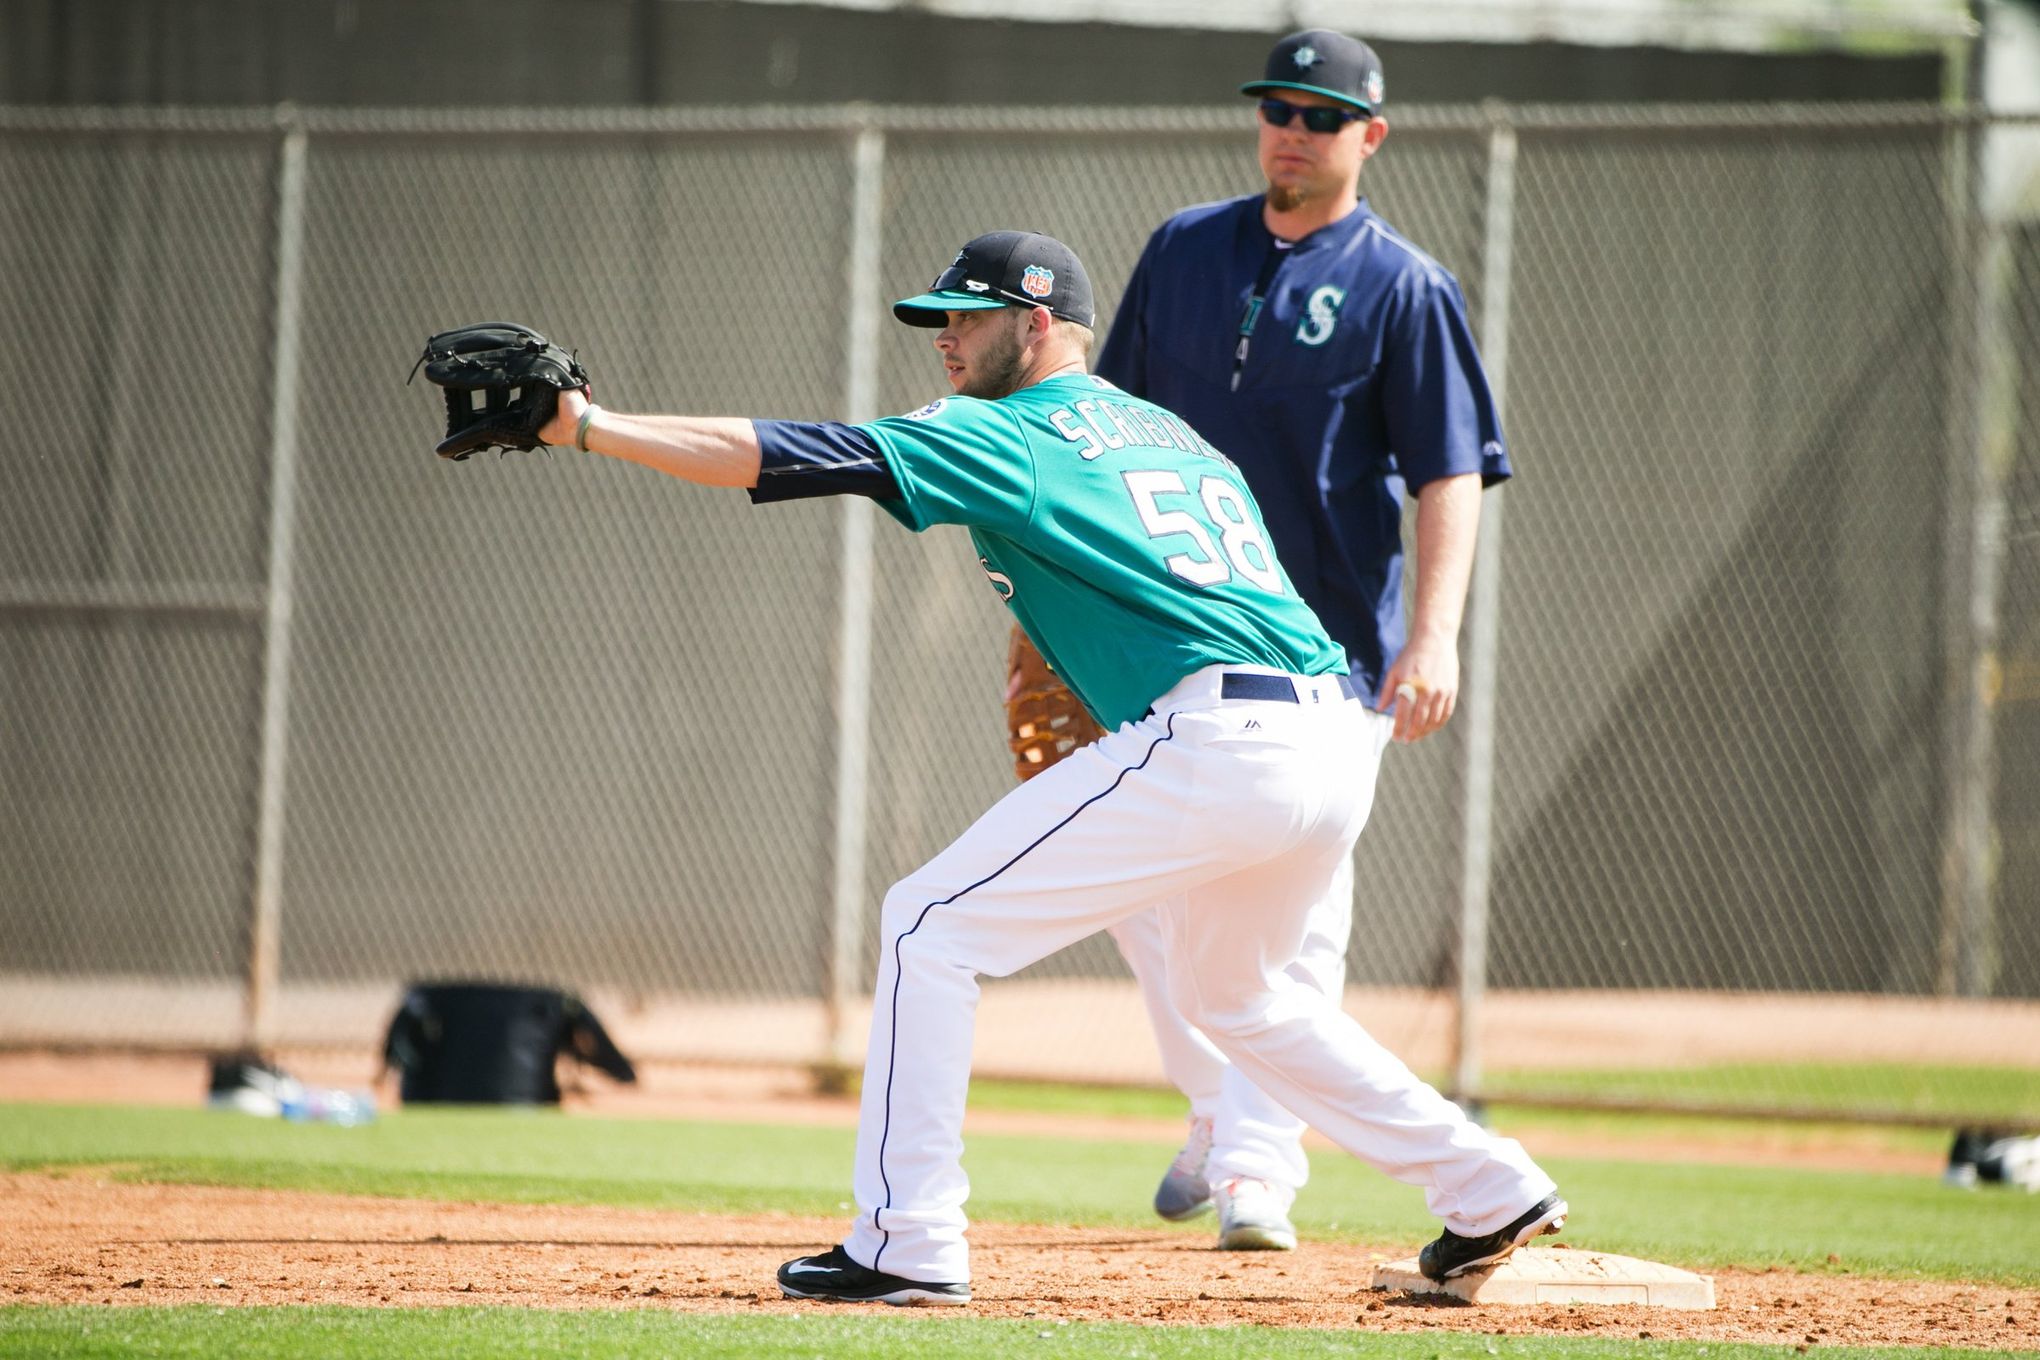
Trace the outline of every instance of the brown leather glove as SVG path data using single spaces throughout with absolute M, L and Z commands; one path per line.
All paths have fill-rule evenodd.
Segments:
M 1013 627 L 1009 644 L 1009 671 L 1006 698 L 1009 744 L 1014 756 L 1016 777 L 1023 782 L 1103 735 L 1103 730 L 1077 697 L 1058 679 L 1018 625 Z

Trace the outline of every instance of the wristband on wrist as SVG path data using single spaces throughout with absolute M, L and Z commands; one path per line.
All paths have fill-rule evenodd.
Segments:
M 578 450 L 588 451 L 586 440 L 590 423 L 594 415 L 600 408 L 591 403 L 579 419 L 575 432 L 574 443 Z

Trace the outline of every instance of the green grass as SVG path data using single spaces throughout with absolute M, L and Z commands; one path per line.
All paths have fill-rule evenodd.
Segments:
M 1652 1144 L 1672 1140 L 1732 1146 L 1753 1141 L 1771 1144 L 1844 1138 L 1858 1147 L 1923 1156 L 1945 1155 L 1952 1129 L 1845 1122 L 1808 1122 L 1595 1109 L 1568 1109 L 1495 1100 L 1489 1113 L 1518 1137 L 1550 1129 L 1632 1143 L 1641 1157 L 1652 1156 Z M 969 1099 L 974 1110 L 1043 1112 L 1078 1116 L 1178 1121 L 1186 1117 L 1187 1101 L 1172 1089 L 1144 1087 L 1096 1087 L 1022 1082 L 974 1080 Z M 1588 1095 L 1618 1095 L 1637 1074 L 1601 1073 L 1606 1085 L 1582 1091 Z M 1984 1088 L 1991 1099 L 2001 1102 L 2027 1074 L 2008 1072 Z M 1781 1069 L 1774 1081 L 1784 1090 L 1796 1069 Z
M 88 1164 L 136 1179 L 487 1201 L 604 1204 L 653 1209 L 845 1215 L 852 1156 L 848 1130 L 589 1118 L 489 1109 L 402 1111 L 359 1129 L 293 1124 L 190 1109 L 0 1105 L 0 1166 L 16 1169 Z M 2040 1199 L 1999 1189 L 1949 1191 L 1934 1177 L 1755 1166 L 1680 1165 L 1621 1160 L 1545 1158 L 1575 1209 L 1568 1242 L 1697 1267 L 1732 1265 L 2040 1285 Z M 1158 1229 L 1146 1201 L 1170 1143 L 978 1135 L 968 1145 L 974 1219 Z M 1313 1181 L 1294 1214 L 1306 1237 L 1414 1246 L 1436 1231 L 1417 1193 L 1339 1154 L 1313 1154 Z
M 1796 1063 L 1792 1064 L 1716 1064 L 1677 1069 L 1520 1071 L 1492 1073 L 1487 1085 L 1501 1103 L 1511 1094 L 1528 1097 L 1572 1096 L 1617 1101 L 1679 1102 L 1700 1106 L 1747 1106 L 1832 1111 L 1838 1115 L 1867 1110 L 1914 1116 L 1942 1116 L 1953 1122 L 2040 1121 L 2040 1068 L 1869 1063 Z
M 1720 1064 L 1681 1068 L 1502 1071 L 1489 1074 L 1491 1105 L 1520 1119 L 1538 1118 L 1530 1112 L 1548 1107 L 1510 1106 L 1510 1095 L 1537 1100 L 1570 1098 L 1617 1103 L 1648 1102 L 1722 1108 L 1739 1106 L 1833 1112 L 1839 1124 L 1865 1111 L 1948 1120 L 1948 1130 L 1962 1123 L 2040 1124 L 2040 1068 L 1866 1063 L 1795 1063 L 1791 1064 Z M 971 1101 L 979 1109 L 1015 1109 L 1161 1119 L 1181 1119 L 1186 1108 L 1183 1097 L 1169 1089 L 1092 1087 L 981 1080 L 972 1084 Z M 1693 1116 L 1621 1113 L 1620 1119 L 1687 1119 Z M 1932 1134 L 1945 1148 L 1946 1132 Z M 1859 1129 L 1877 1126 L 1858 1122 L 1848 1126 Z
M 1737 1360 L 1794 1356 L 1793 1347 L 1730 1344 L 1429 1333 L 1420 1336 L 1256 1328 L 1157 1329 L 1111 1324 L 987 1320 L 919 1313 L 895 1316 L 800 1314 L 788 1317 L 701 1317 L 654 1311 L 582 1312 L 495 1309 L 189 1308 L 0 1308 L 0 1355 L 64 1360 L 140 1356 L 210 1360 L 223 1355 L 374 1357 L 378 1360 L 438 1360 L 442 1357 L 746 1357 L 755 1360 L 909 1360 L 940 1356 L 1027 1357 L 1031 1360 L 1303 1360 L 1334 1356 L 1376 1360 L 1534 1360 Z M 1820 1347 L 1822 1358 L 2008 1355 L 2012 1352 Z
M 1837 1143 L 1874 1152 L 1900 1153 L 1935 1160 L 1947 1154 L 1952 1128 L 1865 1124 L 1844 1122 L 1780 1121 L 1772 1119 L 1630 1112 L 1604 1109 L 1570 1109 L 1496 1102 L 1489 1111 L 1519 1137 L 1546 1131 L 1605 1139 L 1611 1143 L 1633 1145 L 1637 1156 L 1652 1157 L 1654 1147 L 1672 1141 L 1717 1145 L 1726 1151 L 1755 1144 L 1773 1147 L 1795 1143 Z
M 1082 1116 L 1182 1120 L 1188 1109 L 1186 1099 L 1172 1088 L 1122 1086 L 1091 1086 L 972 1078 L 968 1097 L 972 1110 L 1024 1111 Z

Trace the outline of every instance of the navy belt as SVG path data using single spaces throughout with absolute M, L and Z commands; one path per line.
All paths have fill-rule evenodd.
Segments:
M 1239 699 L 1299 703 L 1295 685 L 1289 677 L 1255 673 L 1229 673 L 1223 675 L 1221 681 L 1221 697 L 1225 699 Z M 1340 675 L 1335 679 L 1342 694 L 1347 699 L 1358 698 L 1349 675 Z

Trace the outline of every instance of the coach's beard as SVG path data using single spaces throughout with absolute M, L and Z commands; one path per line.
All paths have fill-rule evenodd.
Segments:
M 1267 206 L 1277 213 L 1287 213 L 1297 210 L 1309 202 L 1314 196 L 1308 187 L 1269 184 L 1266 196 Z

